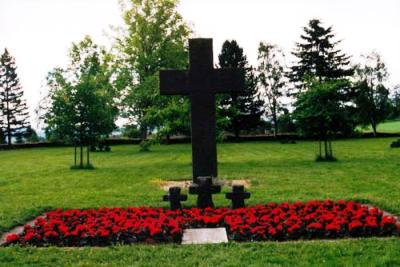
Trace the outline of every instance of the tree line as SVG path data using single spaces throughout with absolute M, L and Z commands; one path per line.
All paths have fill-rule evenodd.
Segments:
M 123 135 L 144 140 L 166 138 L 176 135 L 190 135 L 190 104 L 187 98 L 179 96 L 167 97 L 159 95 L 158 72 L 162 69 L 184 69 L 188 67 L 188 38 L 194 33 L 177 11 L 177 0 L 122 0 L 124 25 L 116 30 L 112 49 L 107 49 L 98 45 L 88 36 L 78 43 L 73 43 L 70 50 L 68 67 L 51 69 L 46 79 L 48 92 L 37 110 L 40 118 L 44 123 L 46 137 L 51 140 L 62 140 L 76 145 L 80 152 L 79 166 L 83 166 L 83 147 L 90 147 L 93 151 L 108 136 L 117 129 L 116 122 L 121 117 L 127 122 L 121 129 Z M 325 27 L 318 19 L 312 19 L 304 28 L 299 40 L 292 52 L 297 61 L 288 66 L 285 54 L 278 45 L 265 42 L 259 44 L 256 66 L 251 66 L 243 50 L 235 40 L 225 40 L 218 56 L 217 67 L 245 69 L 245 94 L 226 94 L 217 96 L 217 123 L 218 135 L 221 140 L 228 134 L 238 138 L 242 134 L 269 133 L 275 135 L 279 133 L 296 132 L 320 139 L 320 159 L 334 159 L 331 141 L 338 135 L 351 135 L 358 126 L 370 125 L 376 136 L 378 124 L 386 119 L 400 117 L 400 88 L 387 88 L 388 71 L 380 55 L 375 52 L 365 55 L 359 64 L 353 65 L 350 57 L 341 51 L 332 27 Z M 17 136 L 22 134 L 22 128 L 30 129 L 26 123 L 14 123 L 14 130 L 9 130 L 1 120 L 13 113 L 20 113 L 14 121 L 23 120 L 25 107 L 20 101 L 14 111 L 4 109 L 6 102 L 19 98 L 20 87 L 14 70 L 9 70 L 11 65 L 3 62 L 3 57 L 9 57 L 8 53 L 2 57 L 2 70 L 0 78 L 2 116 L 0 120 L 3 136 Z M 6 96 L 6 90 L 15 92 L 13 96 Z M 90 165 L 88 148 L 86 163 Z M 9 81 L 16 79 L 16 85 Z M 390 90 L 394 92 L 391 97 Z

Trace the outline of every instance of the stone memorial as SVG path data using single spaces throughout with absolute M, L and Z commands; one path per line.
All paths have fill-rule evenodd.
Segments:
M 214 207 L 214 204 L 212 200 L 212 194 L 220 193 L 221 191 L 221 187 L 222 186 L 213 184 L 212 177 L 198 177 L 197 182 L 189 187 L 189 193 L 192 194 L 197 194 L 198 196 L 197 203 L 197 207 L 201 208 Z
M 218 174 L 217 167 L 216 132 L 216 114 L 215 95 L 219 93 L 240 92 L 244 92 L 244 71 L 241 69 L 214 69 L 212 39 L 189 39 L 189 70 L 164 70 L 160 71 L 160 93 L 163 95 L 188 95 L 191 102 L 191 131 L 192 153 L 193 177 L 193 183 L 197 184 L 199 177 L 211 177 L 216 178 Z M 199 201 L 200 206 L 206 206 L 201 203 L 200 197 L 203 197 L 209 201 L 203 194 L 199 194 Z M 212 190 L 207 194 L 211 196 Z
M 234 209 L 245 207 L 245 203 L 244 200 L 250 198 L 250 194 L 249 192 L 245 192 L 245 189 L 243 185 L 234 185 L 232 188 L 232 192 L 226 193 L 226 198 L 231 200 L 232 202 L 231 208 Z
M 182 244 L 209 244 L 226 243 L 228 242 L 227 233 L 225 228 L 203 228 L 199 229 L 185 229 L 183 235 L 182 240 Z
M 170 187 L 169 189 L 169 193 L 168 195 L 164 195 L 163 198 L 164 201 L 169 201 L 170 203 L 170 209 L 173 210 L 181 209 L 182 208 L 181 203 L 181 201 L 186 201 L 187 199 L 187 195 L 185 195 L 181 194 L 181 188 L 179 187 Z

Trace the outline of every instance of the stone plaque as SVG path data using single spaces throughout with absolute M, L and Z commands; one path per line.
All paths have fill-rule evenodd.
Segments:
M 225 228 L 201 228 L 197 229 L 185 229 L 183 234 L 182 243 L 183 244 L 209 244 L 226 243 L 228 242 L 227 233 Z

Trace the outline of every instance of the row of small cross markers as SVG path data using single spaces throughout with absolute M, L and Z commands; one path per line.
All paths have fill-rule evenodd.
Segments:
M 197 203 L 197 207 L 202 208 L 210 207 L 214 207 L 212 199 L 212 194 L 221 193 L 221 185 L 213 185 L 211 177 L 197 177 L 197 182 L 189 187 L 189 193 L 198 195 Z M 232 192 L 226 193 L 226 198 L 232 200 L 231 208 L 234 209 L 240 208 L 245 206 L 244 200 L 250 198 L 250 192 L 245 192 L 244 185 L 234 185 L 232 188 Z M 181 193 L 181 187 L 169 187 L 169 194 L 163 196 L 163 201 L 169 201 L 171 210 L 176 210 L 182 208 L 181 202 L 187 200 L 187 195 Z

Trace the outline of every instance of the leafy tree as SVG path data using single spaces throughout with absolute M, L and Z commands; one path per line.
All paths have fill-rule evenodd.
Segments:
M 294 117 L 297 123 L 297 125 L 305 135 L 319 138 L 319 154 L 317 159 L 330 161 L 335 159 L 332 148 L 331 139 L 343 128 L 342 124 L 348 124 L 351 120 L 351 116 L 346 107 L 347 100 L 341 92 L 345 88 L 350 86 L 349 81 L 345 79 L 341 80 L 333 80 L 321 82 L 316 79 L 308 80 L 307 86 L 309 90 L 299 93 L 297 102 L 295 104 Z M 324 143 L 323 147 L 324 153 L 322 151 L 322 142 Z
M 260 126 L 262 122 L 261 117 L 264 112 L 263 107 L 264 103 L 261 99 L 257 86 L 257 80 L 252 67 L 248 63 L 247 59 L 243 52 L 243 49 L 239 46 L 235 40 L 228 40 L 223 43 L 221 52 L 218 57 L 219 59 L 219 65 L 221 68 L 244 69 L 245 71 L 245 93 L 240 94 L 236 93 L 226 94 L 218 97 L 218 109 L 217 114 L 219 118 L 216 120 L 220 123 L 225 121 L 223 118 L 227 119 L 224 129 L 233 132 L 236 138 L 238 138 L 241 130 L 250 130 Z
M 400 116 L 400 84 L 393 87 L 393 94 L 391 98 L 390 99 L 390 114 L 388 117 L 388 118 L 393 119 L 398 119 Z
M 143 139 L 146 139 L 149 129 L 156 128 L 160 134 L 169 135 L 179 132 L 183 126 L 180 122 L 181 116 L 176 117 L 176 103 L 185 102 L 181 107 L 180 111 L 185 117 L 185 121 L 189 121 L 189 109 L 188 100 L 181 97 L 167 97 L 159 95 L 158 70 L 166 69 L 186 68 L 188 63 L 187 58 L 187 39 L 190 33 L 190 29 L 177 11 L 177 0 L 127 0 L 122 2 L 124 10 L 123 15 L 125 26 L 122 33 L 117 39 L 116 46 L 119 53 L 117 64 L 118 84 L 125 96 L 123 102 L 124 111 L 123 115 L 134 123 L 139 125 Z
M 326 28 L 321 25 L 321 21 L 317 19 L 311 19 L 307 27 L 304 27 L 304 34 L 301 35 L 301 42 L 297 43 L 295 50 L 292 54 L 298 58 L 298 62 L 293 66 L 291 67 L 290 80 L 295 83 L 297 89 L 301 90 L 306 89 L 307 81 L 308 77 L 317 77 L 319 81 L 342 78 L 353 75 L 353 69 L 349 67 L 350 64 L 349 57 L 336 47 L 341 43 L 333 40 L 335 36 L 331 27 Z
M 47 82 L 50 90 L 47 99 L 48 105 L 43 107 L 45 112 L 42 118 L 46 121 L 46 134 L 54 138 L 73 143 L 80 146 L 80 161 L 79 168 L 90 168 L 89 147 L 97 142 L 100 138 L 109 134 L 115 129 L 115 122 L 118 111 L 116 107 L 115 99 L 116 93 L 112 85 L 112 79 L 113 73 L 110 63 L 112 59 L 108 53 L 102 48 L 93 43 L 90 37 L 86 37 L 80 42 L 72 45 L 70 52 L 70 65 L 65 69 L 61 69 L 57 68 L 50 72 L 47 78 Z M 87 163 L 84 167 L 83 158 L 83 146 L 87 146 Z M 75 148 L 75 167 L 77 167 L 76 160 L 76 145 Z
M 377 133 L 377 125 L 385 120 L 389 114 L 390 110 L 389 94 L 389 90 L 385 87 L 384 83 L 388 77 L 388 73 L 384 62 L 379 54 L 375 52 L 373 52 L 363 57 L 364 62 L 356 67 L 356 77 L 357 81 L 355 86 L 356 92 L 355 103 L 357 107 L 358 122 L 362 125 L 371 125 L 375 137 Z
M 0 125 L 1 131 L 6 135 L 8 147 L 12 145 L 12 138 L 22 138 L 25 134 L 28 127 L 30 127 L 28 109 L 25 101 L 23 98 L 23 91 L 16 72 L 16 67 L 15 60 L 9 53 L 6 48 L 0 59 L 0 105 L 2 112 L 1 111 Z
M 258 78 L 260 87 L 263 89 L 267 107 L 266 114 L 267 116 L 271 116 L 274 127 L 274 135 L 276 136 L 278 132 L 278 117 L 284 106 L 282 102 L 282 98 L 285 94 L 285 90 L 287 86 L 287 82 L 284 63 L 284 53 L 276 45 L 260 42 L 258 50 Z

